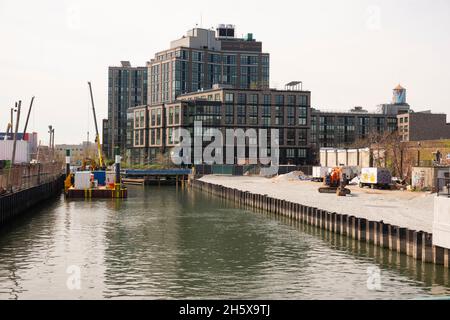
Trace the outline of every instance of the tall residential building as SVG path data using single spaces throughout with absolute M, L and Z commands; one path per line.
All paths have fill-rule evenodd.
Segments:
M 127 109 L 140 105 L 147 105 L 148 78 L 147 67 L 132 67 L 129 61 L 122 61 L 120 67 L 109 67 L 108 78 L 108 112 L 107 131 L 107 142 L 104 141 L 107 157 L 112 158 L 114 153 L 114 149 L 117 145 L 120 149 L 123 156 L 124 155 L 126 146 L 127 132 Z
M 231 25 L 221 25 L 215 30 L 195 28 L 187 32 L 186 36 L 171 42 L 169 49 L 160 52 L 148 63 L 149 73 L 149 105 L 174 102 L 179 95 L 188 93 L 211 89 L 215 84 L 226 85 L 231 88 L 248 89 L 265 89 L 269 87 L 269 53 L 262 53 L 262 43 L 254 39 L 252 34 L 248 34 L 243 38 L 235 38 L 235 28 Z

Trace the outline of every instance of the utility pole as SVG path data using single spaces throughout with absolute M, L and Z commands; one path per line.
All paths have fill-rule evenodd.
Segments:
M 52 132 L 52 150 L 54 153 L 54 140 L 55 134 L 55 130 L 53 127 Z
M 22 139 L 24 140 L 25 139 L 25 135 L 26 133 L 29 120 L 30 115 L 32 108 L 35 97 L 33 96 L 31 100 L 27 116 L 24 129 L 23 134 L 23 135 Z
M 20 114 L 21 106 L 21 102 L 20 99 L 17 108 L 16 122 L 16 126 L 15 130 L 13 134 L 13 147 L 12 156 L 11 165 L 13 165 L 15 160 L 16 149 L 17 135 L 19 126 Z
M 10 169 L 8 175 L 8 190 L 9 188 L 12 193 L 12 186 L 10 178 L 11 172 L 14 166 L 15 160 L 16 148 L 17 136 L 20 118 L 21 101 L 20 99 L 18 105 L 16 102 L 17 109 L 16 122 L 16 126 L 15 130 L 13 134 L 13 149 L 12 153 L 11 164 Z
M 52 142 L 53 126 L 51 125 L 48 126 L 49 130 L 48 132 L 49 134 L 49 146 L 48 148 L 49 152 L 48 154 L 50 158 L 51 154 L 52 146 Z
M 52 134 L 52 125 L 50 125 L 48 126 L 49 130 L 48 132 L 49 134 L 49 149 L 51 148 Z

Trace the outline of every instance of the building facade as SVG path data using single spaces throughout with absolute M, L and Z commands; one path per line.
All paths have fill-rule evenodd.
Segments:
M 190 132 L 192 142 L 194 135 L 194 123 L 200 121 L 203 129 L 213 128 L 220 129 L 225 140 L 227 129 L 241 129 L 245 132 L 250 129 L 254 129 L 256 134 L 255 141 L 246 140 L 246 152 L 245 159 L 238 158 L 236 147 L 234 151 L 234 164 L 244 164 L 252 161 L 249 149 L 250 142 L 254 144 L 259 142 L 260 129 L 267 129 L 267 146 L 270 150 L 270 135 L 271 129 L 278 129 L 279 137 L 279 164 L 305 164 L 311 161 L 309 130 L 311 118 L 311 110 L 310 105 L 311 95 L 310 91 L 268 89 L 264 90 L 247 89 L 214 88 L 209 90 L 179 96 L 178 100 L 172 103 L 132 108 L 129 112 L 134 127 L 132 155 L 133 163 L 153 163 L 160 154 L 170 154 L 172 148 L 178 145 L 179 140 L 175 133 L 177 128 L 184 128 Z M 227 156 L 225 148 L 220 156 L 225 164 Z M 204 141 L 202 147 L 205 148 L 210 142 Z
M 434 114 L 429 111 L 423 112 L 412 112 L 401 114 L 397 116 L 398 119 L 399 133 L 403 141 L 414 141 L 431 140 L 450 139 L 450 123 L 447 123 L 447 118 L 446 114 Z
M 149 75 L 149 105 L 174 102 L 179 95 L 210 89 L 216 84 L 227 85 L 232 88 L 251 89 L 258 89 L 269 88 L 270 59 L 269 54 L 262 52 L 262 43 L 253 39 L 253 35 L 249 34 L 244 38 L 235 37 L 235 28 L 231 25 L 220 25 L 216 31 L 199 28 L 195 28 L 189 31 L 180 39 L 172 41 L 169 49 L 157 53 L 154 58 L 148 63 Z
M 114 149 L 117 145 L 120 149 L 123 157 L 126 149 L 127 125 L 127 112 L 128 108 L 147 104 L 148 88 L 148 78 L 147 67 L 132 67 L 128 61 L 122 61 L 120 67 L 109 67 L 108 76 L 108 111 L 106 143 L 104 139 L 105 153 L 109 159 L 113 159 Z
M 81 165 L 84 159 L 88 158 L 97 159 L 98 153 L 96 144 L 92 142 L 85 141 L 80 144 L 67 144 L 55 145 L 55 158 L 63 162 L 65 161 L 66 154 L 66 150 L 70 150 L 71 162 L 72 165 Z
M 380 113 L 370 113 L 360 107 L 356 107 L 347 112 L 329 112 L 313 109 L 312 113 L 311 128 L 311 142 L 315 148 L 329 147 L 336 148 L 350 147 L 358 141 L 367 139 L 371 134 L 376 133 L 393 132 L 397 130 L 397 119 L 396 115 L 391 115 Z

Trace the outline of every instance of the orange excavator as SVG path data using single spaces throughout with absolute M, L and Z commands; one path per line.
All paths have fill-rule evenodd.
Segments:
M 324 180 L 324 186 L 318 189 L 319 193 L 335 193 L 339 196 L 345 196 L 351 193 L 350 189 L 346 188 L 348 183 L 346 175 L 343 171 L 341 167 L 336 167 L 331 170 L 331 172 L 325 175 Z

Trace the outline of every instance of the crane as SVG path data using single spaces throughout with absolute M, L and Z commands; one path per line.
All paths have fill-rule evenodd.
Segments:
M 24 128 L 23 135 L 22 139 L 25 139 L 25 137 L 27 129 L 30 116 L 33 104 L 35 97 L 33 96 L 31 100 L 27 116 Z
M 95 108 L 94 103 L 93 95 L 92 90 L 91 82 L 87 82 L 89 87 L 91 100 L 93 113 L 96 132 L 96 134 L 95 141 L 97 145 L 98 155 L 98 164 L 100 168 L 104 169 L 105 167 L 104 161 L 101 148 L 100 139 L 99 134 L 97 121 Z
M 11 130 L 11 134 L 13 130 L 13 110 L 15 109 L 11 108 L 10 113 L 11 111 L 11 116 L 10 114 L 11 119 L 9 123 L 7 125 L 6 133 L 4 139 L 4 140 L 8 140 L 9 131 Z

